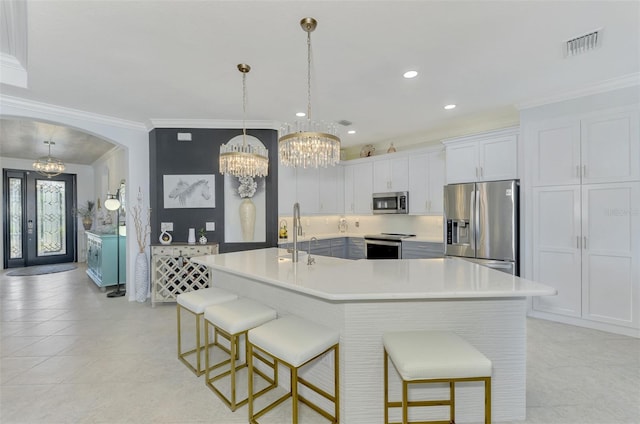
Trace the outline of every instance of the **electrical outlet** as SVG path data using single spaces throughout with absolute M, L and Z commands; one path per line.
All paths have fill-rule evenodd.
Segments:
M 173 222 L 161 222 L 161 231 L 173 231 Z
M 215 222 L 206 222 L 206 231 L 215 231 Z
M 359 228 L 360 223 L 359 222 L 357 219 L 355 222 L 355 227 L 358 228 Z

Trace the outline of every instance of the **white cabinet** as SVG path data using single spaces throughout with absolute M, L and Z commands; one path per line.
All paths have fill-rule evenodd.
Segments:
M 444 150 L 440 149 L 435 151 L 428 152 L 410 156 L 408 164 L 409 174 L 409 213 L 413 215 L 425 215 L 432 214 L 441 215 L 443 212 L 443 187 L 445 183 L 445 157 Z
M 300 203 L 301 211 L 304 215 L 317 214 L 342 214 L 344 209 L 344 186 L 343 167 L 339 165 L 333 167 L 321 168 L 295 168 L 283 166 L 279 167 L 278 185 L 279 215 L 291 215 L 294 202 Z
M 300 205 L 301 213 L 305 215 L 319 213 L 320 206 L 319 195 L 319 191 L 320 187 L 319 182 L 319 170 L 315 168 L 299 168 L 296 172 L 297 176 L 296 181 L 296 200 Z
M 320 168 L 318 173 L 319 183 L 319 199 L 318 212 L 322 214 L 342 214 L 344 211 L 344 167 L 337 165 L 332 167 Z
M 344 208 L 346 214 L 372 214 L 372 199 L 373 187 L 372 178 L 373 174 L 372 171 L 373 167 L 371 162 L 364 162 L 345 166 L 344 173 L 345 182 L 344 191 Z
M 296 169 L 292 167 L 288 167 L 283 165 L 279 165 L 278 170 L 278 209 L 279 215 L 292 215 L 293 205 L 297 199 Z
M 443 141 L 446 147 L 446 183 L 454 183 L 514 179 L 518 177 L 517 168 L 517 141 L 518 127 L 501 130 Z
M 534 298 L 533 306 L 535 310 L 628 327 L 639 328 L 640 295 L 640 183 L 621 183 L 544 187 L 534 188 L 533 213 L 533 279 L 552 286 L 558 290 L 558 295 Z
M 377 193 L 384 192 L 408 191 L 408 157 L 404 156 L 390 159 L 378 159 L 373 162 L 373 192 Z
M 636 110 L 611 112 L 581 119 L 568 119 L 548 121 L 532 127 L 528 136 L 533 144 L 533 157 L 535 165 L 532 170 L 532 185 L 539 186 L 633 181 L 640 179 L 640 147 L 639 116 Z

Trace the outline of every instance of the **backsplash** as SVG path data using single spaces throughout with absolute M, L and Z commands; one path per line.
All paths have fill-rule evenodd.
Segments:
M 338 225 L 340 218 L 345 218 L 347 222 L 347 235 L 361 235 L 384 232 L 391 233 L 401 233 L 416 234 L 417 237 L 431 241 L 439 242 L 443 241 L 443 216 L 384 215 L 372 216 L 333 215 L 321 216 L 304 216 L 303 210 L 301 220 L 304 235 L 307 237 L 317 235 L 334 234 L 339 233 Z M 290 234 L 292 230 L 292 216 L 280 216 L 278 222 L 285 221 Z

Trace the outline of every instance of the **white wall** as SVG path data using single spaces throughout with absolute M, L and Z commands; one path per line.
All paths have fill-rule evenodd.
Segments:
M 147 128 L 141 123 L 126 121 L 95 114 L 48 104 L 34 102 L 14 97 L 4 96 L 0 100 L 0 117 L 24 118 L 63 125 L 89 133 L 102 138 L 122 147 L 126 156 L 126 178 L 128 188 L 126 198 L 128 205 L 136 198 L 138 187 L 142 189 L 145 201 L 143 207 L 148 209 L 149 177 L 149 141 Z M 136 237 L 127 237 L 127 288 L 129 300 L 135 301 L 134 283 L 134 264 L 138 249 Z M 127 214 L 127 234 L 135 234 L 132 217 Z M 136 158 L 135 162 L 127 158 Z

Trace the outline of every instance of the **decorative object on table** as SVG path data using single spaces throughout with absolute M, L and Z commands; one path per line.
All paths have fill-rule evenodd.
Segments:
M 215 208 L 215 175 L 163 175 L 164 208 Z
M 117 224 L 115 230 L 117 238 L 116 247 L 117 245 L 117 251 L 116 255 L 117 261 L 116 265 L 117 273 L 117 287 L 115 291 L 112 291 L 107 294 L 107 297 L 111 298 L 124 296 L 126 293 L 126 288 L 121 291 L 120 276 L 120 230 L 119 226 L 120 216 L 120 210 L 121 204 L 119 198 L 119 192 L 120 190 L 119 187 L 115 195 L 107 194 L 107 199 L 104 203 L 105 208 L 110 211 L 116 211 L 117 217 L 116 222 Z
M 172 237 L 170 233 L 165 230 L 163 231 L 162 231 L 159 238 L 159 242 L 164 245 L 167 245 L 171 243 L 172 241 Z
M 220 145 L 219 164 L 219 169 L 221 174 L 229 174 L 236 177 L 263 177 L 268 175 L 268 151 L 262 142 L 255 137 L 246 135 L 246 126 L 245 122 L 246 118 L 246 75 L 251 69 L 249 65 L 245 64 L 238 64 L 237 67 L 242 74 L 243 94 L 243 128 L 242 135 L 234 137 L 228 143 Z
M 92 226 L 93 222 L 93 218 L 95 202 L 91 201 L 87 201 L 86 206 L 78 208 L 78 215 L 82 217 L 83 226 L 85 230 L 90 230 Z
M 62 173 L 67 168 L 61 160 L 51 156 L 51 145 L 55 145 L 55 142 L 50 140 L 42 142 L 48 146 L 48 156 L 44 156 L 39 158 L 33 162 L 32 166 L 35 171 L 39 174 L 49 178 L 56 176 Z
M 199 231 L 199 243 L 204 245 L 205 244 L 206 244 L 208 240 L 206 236 L 206 232 L 204 228 L 200 228 Z
M 195 228 L 189 228 L 188 231 L 188 243 L 191 244 L 195 244 L 196 240 L 195 235 Z
M 151 209 L 147 209 L 146 216 L 146 221 L 143 225 L 142 219 L 143 211 L 143 197 L 140 187 L 137 197 L 137 203 L 132 210 L 132 214 L 136 231 L 137 242 L 139 247 L 139 251 L 136 257 L 135 268 L 135 295 L 136 301 L 142 303 L 146 301 L 150 294 L 149 279 L 149 267 L 146 253 L 147 239 L 150 234 L 150 219 Z M 162 234 L 161 241 L 162 243 Z
M 252 241 L 254 237 L 256 214 L 256 207 L 251 199 L 256 192 L 257 184 L 252 177 L 239 177 L 240 185 L 238 190 L 239 196 L 243 199 L 239 207 L 240 222 L 242 230 L 242 235 L 243 241 Z
M 375 152 L 375 147 L 371 144 L 367 144 L 362 147 L 360 151 L 360 156 L 361 158 L 373 156 Z
M 390 146 L 387 151 L 387 153 L 395 153 L 397 151 L 395 147 L 393 141 L 392 143 L 391 141 Z
M 337 135 L 337 125 L 333 123 L 327 123 L 320 121 L 312 121 L 311 112 L 311 34 L 316 28 L 317 22 L 314 18 L 308 17 L 300 21 L 301 28 L 307 33 L 307 109 L 306 120 L 290 124 L 285 123 L 280 127 L 279 150 L 280 162 L 286 166 L 307 168 L 313 168 L 333 166 L 340 161 L 340 139 Z
M 279 234 L 279 238 L 282 239 L 287 239 L 288 237 L 287 223 L 284 219 L 280 221 Z

